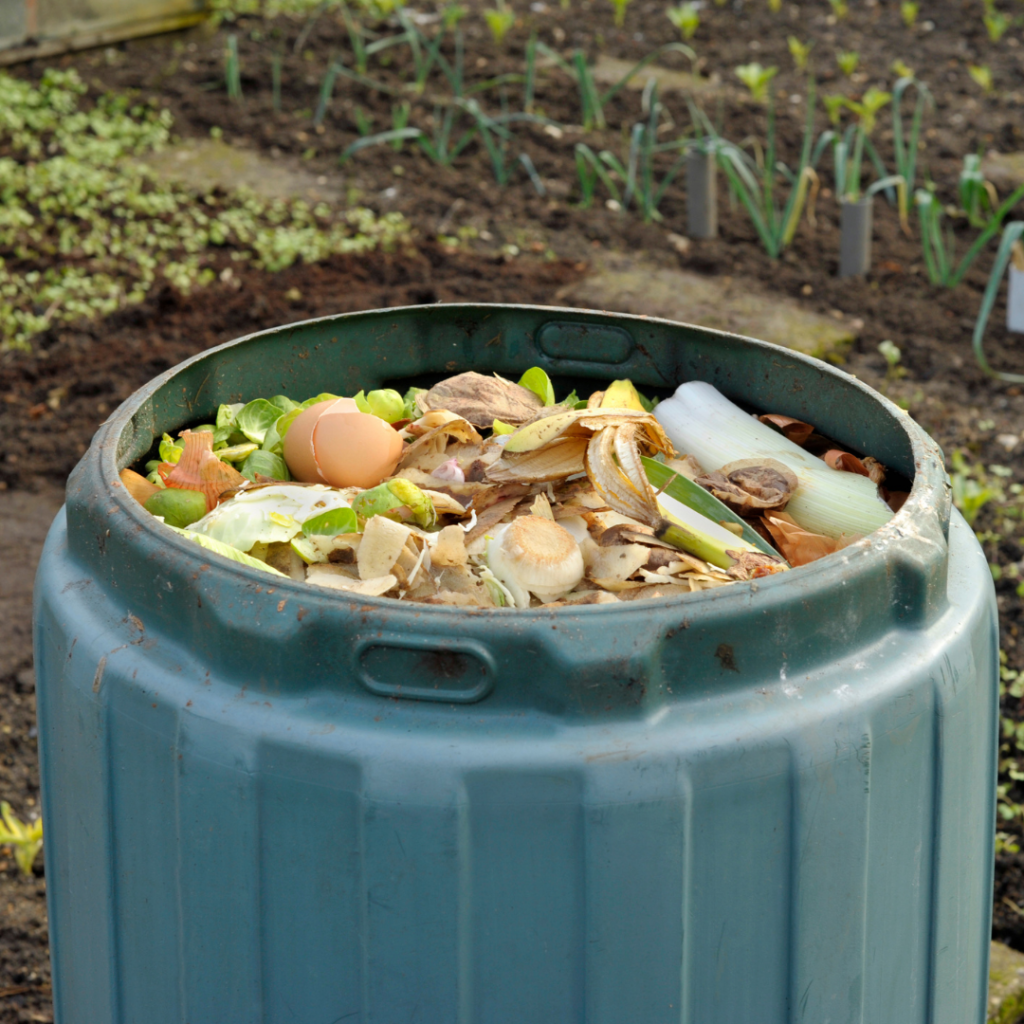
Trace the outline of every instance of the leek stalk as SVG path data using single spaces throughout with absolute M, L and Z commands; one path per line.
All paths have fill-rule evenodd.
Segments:
M 707 382 L 693 381 L 680 386 L 672 397 L 656 406 L 654 414 L 679 452 L 693 456 L 707 472 L 713 472 L 734 461 L 762 457 L 776 459 L 791 468 L 800 482 L 785 510 L 805 530 L 835 538 L 845 535 L 866 535 L 888 522 L 894 514 L 879 496 L 877 486 L 866 477 L 832 468 L 780 434 L 743 411 Z

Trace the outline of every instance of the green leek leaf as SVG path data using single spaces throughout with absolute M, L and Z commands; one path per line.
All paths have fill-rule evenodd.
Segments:
M 648 479 L 654 487 L 716 523 L 732 523 L 742 527 L 742 538 L 765 554 L 780 558 L 780 554 L 740 517 L 705 489 L 667 466 L 648 457 L 641 458 Z

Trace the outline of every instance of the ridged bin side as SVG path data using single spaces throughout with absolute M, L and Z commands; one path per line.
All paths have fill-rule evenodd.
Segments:
M 471 1024 L 671 1022 L 710 1024 L 849 1021 L 865 1024 L 956 1024 L 984 1020 L 993 792 L 990 778 L 973 767 L 995 753 L 994 609 L 964 598 L 982 588 L 987 567 L 962 519 L 955 518 L 949 612 L 926 632 L 895 632 L 820 672 L 794 679 L 762 678 L 716 700 L 698 696 L 630 726 L 496 721 L 418 702 L 342 698 L 325 687 L 307 698 L 283 697 L 210 678 L 185 644 L 136 628 L 129 608 L 94 600 L 63 554 L 59 527 L 48 542 L 42 570 L 61 600 L 39 599 L 41 698 L 57 1019 L 172 1024 L 358 1020 Z

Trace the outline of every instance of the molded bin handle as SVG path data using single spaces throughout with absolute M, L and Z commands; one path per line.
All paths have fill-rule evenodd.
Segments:
M 633 336 L 624 328 L 609 324 L 559 320 L 546 322 L 537 332 L 536 343 L 542 352 L 551 359 L 564 361 L 603 364 L 613 366 L 626 362 L 633 353 L 636 346 Z
M 447 703 L 473 703 L 488 697 L 495 684 L 497 668 L 493 654 L 482 644 L 472 640 L 389 633 L 382 633 L 360 639 L 353 650 L 357 678 L 370 692 L 383 697 L 436 701 Z

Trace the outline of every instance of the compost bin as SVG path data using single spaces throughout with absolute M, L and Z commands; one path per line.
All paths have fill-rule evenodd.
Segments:
M 67 504 L 50 532 L 36 586 L 36 658 L 55 1013 L 62 1024 L 232 1024 L 341 1021 L 500 1024 L 784 1024 L 981 1024 L 985 1019 L 998 705 L 996 613 L 989 567 L 971 531 L 951 505 L 940 451 L 909 416 L 842 371 L 770 344 L 654 319 L 535 307 L 440 305 L 337 316 L 267 331 L 206 352 L 167 372 L 124 402 L 102 427 L 68 483 Z M 803 569 L 663 601 L 516 611 L 432 607 L 325 591 L 230 562 L 161 527 L 119 484 L 118 471 L 146 455 L 162 433 L 211 416 L 219 404 L 277 392 L 301 396 L 430 381 L 471 368 L 513 375 L 535 364 L 564 384 L 626 378 L 663 395 L 684 380 L 706 380 L 748 408 L 791 414 L 914 481 L 905 507 L 877 532 Z

